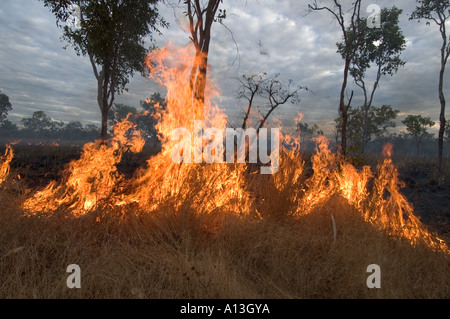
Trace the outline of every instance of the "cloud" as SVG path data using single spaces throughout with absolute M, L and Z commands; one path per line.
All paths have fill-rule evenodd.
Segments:
M 341 34 L 337 24 L 327 12 L 315 12 L 307 14 L 309 1 L 274 0 L 260 1 L 227 0 L 222 3 L 221 8 L 226 9 L 227 17 L 224 21 L 225 27 L 217 23 L 213 25 L 209 63 L 212 69 L 209 75 L 222 94 L 219 106 L 225 110 L 231 122 L 240 122 L 244 101 L 237 100 L 236 93 L 240 83 L 235 79 L 243 74 L 255 74 L 266 72 L 270 75 L 279 73 L 281 79 L 292 79 L 296 84 L 308 87 L 314 93 L 302 92 L 300 103 L 281 106 L 276 114 L 288 128 L 298 112 L 304 113 L 304 122 L 318 123 L 327 133 L 332 134 L 333 119 L 337 116 L 338 103 L 343 71 L 343 62 L 336 50 L 336 42 L 340 41 Z M 54 16 L 44 7 L 42 2 L 29 0 L 3 0 L 0 12 L 0 71 L 0 90 L 9 95 L 13 108 L 9 119 L 17 121 L 37 110 L 43 110 L 54 119 L 67 121 L 79 120 L 85 123 L 99 122 L 100 114 L 96 102 L 96 82 L 88 59 L 77 56 L 72 48 L 61 49 L 66 44 L 60 41 L 61 31 L 56 25 Z M 375 105 L 390 104 L 404 114 L 422 114 L 437 119 L 439 108 L 437 96 L 437 84 L 439 65 L 440 36 L 436 26 L 426 26 L 424 22 L 408 21 L 409 15 L 415 8 L 415 2 L 408 0 L 397 0 L 394 5 L 403 9 L 400 25 L 409 43 L 402 56 L 407 63 L 395 76 L 383 78 L 374 100 Z M 163 36 L 153 36 L 160 47 L 170 41 L 176 46 L 189 44 L 186 19 L 175 1 L 175 7 L 160 6 L 160 12 L 171 25 L 170 29 L 162 29 Z M 129 90 L 116 98 L 117 102 L 136 106 L 155 91 L 163 91 L 155 83 L 136 74 L 130 81 Z M 362 95 L 356 86 L 350 83 L 349 90 L 355 90 L 355 103 L 360 103 Z M 383 6 L 393 6 L 391 1 L 364 1 L 363 9 L 371 2 Z M 446 76 L 447 84 L 450 79 Z
M 13 110 L 10 114 L 11 119 L 16 121 L 25 116 L 30 116 L 33 111 L 43 110 L 51 117 L 58 120 L 80 120 L 88 122 L 99 114 L 94 108 L 85 106 L 95 106 L 94 87 L 95 83 L 90 65 L 86 59 L 79 58 L 71 48 L 63 50 L 64 43 L 60 42 L 61 30 L 56 26 L 54 17 L 42 3 L 37 1 L 13 1 L 7 0 L 2 3 L 3 9 L 0 15 L 1 24 L 0 30 L 2 45 L 0 52 L 0 63 L 2 70 L 2 75 L 0 79 L 0 88 L 9 96 L 13 106 Z

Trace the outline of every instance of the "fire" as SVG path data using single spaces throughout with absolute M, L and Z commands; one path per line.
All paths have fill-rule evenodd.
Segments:
M 400 192 L 402 184 L 391 158 L 392 146 L 386 145 L 381 162 L 373 173 L 368 165 L 359 170 L 330 150 L 328 140 L 322 136 L 316 139 L 316 152 L 311 159 L 311 171 L 306 170 L 307 164 L 300 154 L 300 134 L 281 136 L 279 168 L 275 174 L 261 176 L 255 173 L 262 165 L 247 163 L 191 163 L 187 161 L 176 162 L 172 161 L 172 154 L 179 139 L 172 139 L 174 130 L 182 128 L 195 134 L 207 127 L 214 127 L 221 131 L 226 131 L 227 117 L 213 101 L 220 96 L 211 83 L 207 83 L 205 99 L 201 101 L 195 98 L 191 83 L 191 69 L 195 53 L 192 47 L 176 49 L 169 45 L 165 48 L 149 52 L 145 62 L 150 70 L 151 78 L 167 90 L 167 105 L 163 108 L 157 104 L 152 115 L 159 121 L 156 127 L 162 146 L 162 152 L 148 159 L 146 167 L 139 169 L 132 178 L 125 178 L 116 167 L 125 151 L 140 153 L 145 142 L 128 118 L 114 126 L 114 134 L 107 143 L 96 142 L 85 144 L 80 158 L 68 164 L 60 182 L 53 181 L 48 186 L 29 197 L 23 204 L 25 214 L 50 214 L 58 212 L 78 217 L 93 212 L 130 207 L 137 213 L 156 213 L 169 210 L 175 214 L 189 210 L 200 216 L 222 216 L 226 214 L 248 215 L 264 219 L 263 205 L 270 203 L 270 198 L 264 198 L 263 193 L 286 198 L 285 214 L 300 217 L 313 212 L 315 208 L 325 205 L 332 196 L 340 196 L 356 209 L 366 221 L 394 236 L 405 238 L 413 244 L 424 242 L 433 248 L 448 251 L 447 245 L 438 238 L 431 235 L 414 215 L 412 206 Z M 1 165 L 0 182 L 7 174 L 13 151 L 8 147 Z M 190 145 L 193 155 L 198 145 L 194 143 Z M 301 121 L 303 115 L 299 113 L 295 123 Z M 195 127 L 200 121 L 205 127 Z M 271 210 L 281 210 L 274 206 Z
M 147 164 L 148 168 L 139 172 L 133 182 L 135 191 L 130 195 L 130 200 L 138 203 L 141 208 L 150 211 L 155 210 L 169 198 L 177 198 L 172 209 L 176 211 L 187 201 L 199 214 L 216 212 L 217 208 L 231 212 L 250 213 L 249 194 L 245 191 L 244 180 L 245 163 L 232 165 L 220 163 L 206 164 L 174 163 L 171 156 L 174 146 L 178 141 L 170 139 L 173 130 L 183 128 L 190 132 L 196 133 L 202 129 L 195 126 L 201 121 L 207 127 L 214 127 L 224 131 L 226 124 L 226 116 L 216 105 L 212 104 L 212 99 L 218 95 L 212 86 L 208 85 L 206 89 L 207 94 L 203 102 L 195 99 L 190 83 L 192 60 L 195 52 L 189 46 L 182 49 L 175 49 L 169 46 L 159 50 L 152 51 L 148 56 L 146 62 L 150 69 L 152 78 L 167 89 L 167 105 L 165 109 L 157 109 L 154 115 L 159 121 L 157 127 L 162 143 L 162 152 L 149 160 Z M 191 145 L 193 155 L 196 151 L 195 145 Z
M 413 213 L 413 209 L 411 205 L 400 191 L 404 185 L 399 179 L 398 172 L 391 159 L 392 145 L 388 143 L 383 150 L 383 158 L 379 164 L 375 173 L 372 172 L 369 166 L 364 166 L 360 172 L 351 164 L 343 161 L 329 150 L 328 141 L 323 137 L 318 137 L 317 142 L 317 151 L 311 160 L 314 173 L 306 182 L 306 190 L 302 190 L 305 195 L 299 196 L 298 207 L 295 213 L 301 215 L 311 213 L 317 205 L 324 204 L 332 196 L 336 194 L 343 197 L 360 212 L 367 222 L 377 226 L 394 236 L 404 237 L 414 245 L 424 241 L 431 247 L 449 252 L 448 247 L 440 238 L 432 236 Z
M 166 154 L 171 151 L 176 141 L 170 141 L 173 129 L 184 128 L 191 132 L 195 131 L 195 121 L 204 121 L 206 127 L 212 127 L 224 129 L 226 125 L 226 115 L 211 101 L 219 95 L 211 84 L 207 86 L 205 101 L 201 101 L 195 98 L 190 82 L 192 62 L 195 53 L 191 45 L 181 49 L 176 49 L 169 45 L 160 50 L 154 50 L 147 55 L 146 64 L 151 71 L 150 74 L 151 78 L 161 85 L 165 87 L 167 91 L 167 107 L 163 110 L 157 108 L 154 115 L 159 121 L 156 128 L 163 143 L 163 153 Z
M 378 225 L 388 230 L 389 233 L 407 238 L 412 244 L 416 244 L 421 241 L 425 241 L 430 246 L 434 248 L 439 248 L 448 251 L 446 244 L 440 238 L 436 238 L 429 234 L 417 217 L 413 213 L 413 208 L 407 200 L 400 192 L 400 188 L 405 184 L 399 180 L 398 172 L 393 163 L 391 158 L 392 150 L 392 145 L 388 144 L 384 147 L 383 154 L 384 158 L 379 164 L 377 169 L 378 174 L 374 181 L 373 189 L 368 200 L 364 214 L 367 220 Z
M 6 148 L 5 153 L 4 155 L 0 157 L 0 187 L 9 175 L 10 167 L 10 163 L 13 158 L 13 151 L 10 145 L 7 145 Z
M 102 203 L 109 202 L 116 203 L 119 199 L 115 196 L 120 190 L 120 185 L 123 179 L 117 170 L 116 164 L 120 162 L 124 151 L 128 149 L 133 152 L 140 152 L 144 146 L 145 140 L 138 134 L 133 134 L 130 138 L 129 133 L 136 126 L 127 120 L 119 123 L 114 127 L 114 135 L 107 144 L 103 144 L 100 140 L 93 143 L 89 143 L 84 146 L 80 159 L 70 162 L 63 173 L 63 177 L 60 183 L 53 181 L 44 189 L 25 201 L 23 206 L 26 214 L 34 214 L 40 212 L 50 213 L 62 208 L 76 216 L 82 215 L 95 210 Z

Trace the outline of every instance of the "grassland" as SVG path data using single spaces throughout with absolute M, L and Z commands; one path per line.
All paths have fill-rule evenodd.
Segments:
M 155 212 L 138 211 L 131 206 L 121 210 L 106 208 L 79 218 L 67 218 L 62 213 L 44 217 L 23 215 L 21 204 L 32 188 L 41 185 L 54 178 L 67 161 L 76 158 L 79 150 L 58 148 L 50 150 L 30 149 L 18 151 L 12 165 L 11 176 L 21 175 L 21 179 L 3 187 L 0 193 L 2 205 L 0 209 L 0 298 L 450 298 L 450 255 L 434 251 L 423 243 L 414 247 L 406 240 L 390 236 L 382 230 L 366 222 L 359 213 L 340 196 L 333 196 L 306 216 L 290 216 L 284 212 L 285 200 L 268 193 L 259 195 L 272 199 L 263 219 L 247 216 L 213 214 L 200 216 L 187 205 L 174 212 L 168 205 Z M 439 176 L 430 171 L 420 178 L 413 176 L 406 189 L 412 199 L 419 195 L 418 204 L 424 202 L 424 197 L 434 199 L 444 197 L 450 174 L 445 174 L 443 183 L 438 181 L 435 196 L 430 186 Z M 431 206 L 427 227 L 449 242 L 448 219 L 442 218 L 438 204 Z M 66 269 L 69 264 L 78 264 L 81 269 L 82 289 L 67 289 L 66 282 L 68 275 Z M 370 289 L 365 285 L 368 274 L 366 269 L 369 264 L 378 264 L 381 268 L 381 289 Z M 395 160 L 404 178 L 413 170 L 423 171 L 424 167 L 414 161 L 400 158 Z M 140 158 L 128 158 L 138 167 L 144 160 L 145 154 Z M 123 164 L 123 173 L 132 174 L 135 167 Z M 334 238 L 331 213 L 336 221 L 337 231 L 336 242 Z

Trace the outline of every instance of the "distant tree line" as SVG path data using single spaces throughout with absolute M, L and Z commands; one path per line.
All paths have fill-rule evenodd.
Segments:
M 0 122 L 0 136 L 4 138 L 13 139 L 29 138 L 44 139 L 85 140 L 93 140 L 97 139 L 100 133 L 100 128 L 94 124 L 88 124 L 84 126 L 80 121 L 71 121 L 66 123 L 61 121 L 54 120 L 47 115 L 44 111 L 36 111 L 29 117 L 22 118 L 19 125 L 16 124 L 7 119 Z
M 36 111 L 29 117 L 23 117 L 18 125 L 7 119 L 8 112 L 12 110 L 12 106 L 7 95 L 0 92 L 0 137 L 8 139 L 25 139 L 30 138 L 37 139 L 79 141 L 92 141 L 98 139 L 100 135 L 101 128 L 94 124 L 88 124 L 84 125 L 79 121 L 74 121 L 66 122 L 54 120 L 43 111 Z M 157 133 L 155 127 L 156 123 L 156 119 L 151 115 L 157 102 L 161 107 L 165 107 L 166 101 L 159 93 L 155 93 L 148 99 L 140 103 L 140 110 L 134 107 L 123 104 L 114 104 L 108 118 L 111 127 L 118 122 L 124 119 L 130 114 L 128 119 L 132 122 L 136 123 L 138 129 L 145 138 L 157 140 Z M 109 133 L 112 133 L 110 128 Z
M 405 127 L 405 131 L 395 132 L 392 129 L 396 127 L 396 119 L 399 112 L 388 105 L 384 105 L 381 107 L 370 106 L 367 119 L 363 120 L 365 110 L 364 107 L 354 108 L 349 108 L 347 133 L 348 141 L 347 150 L 349 158 L 356 162 L 360 161 L 364 161 L 365 156 L 370 153 L 380 153 L 384 144 L 389 143 L 394 144 L 394 150 L 398 153 L 419 157 L 420 156 L 431 156 L 437 152 L 437 139 L 433 133 L 428 130 L 436 124 L 430 117 L 425 117 L 421 115 L 407 115 L 401 122 Z M 342 117 L 335 118 L 336 126 L 336 144 L 338 144 L 339 136 L 341 131 L 340 126 L 342 122 Z M 450 121 L 447 121 L 444 143 L 450 144 Z

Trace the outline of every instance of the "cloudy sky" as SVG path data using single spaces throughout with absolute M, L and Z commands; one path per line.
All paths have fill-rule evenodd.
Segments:
M 340 87 L 342 82 L 343 62 L 336 50 L 336 44 L 341 38 L 337 24 L 326 11 L 307 14 L 307 6 L 312 0 L 225 0 L 220 8 L 226 9 L 227 17 L 224 22 L 229 30 L 220 24 L 214 25 L 209 60 L 212 80 L 221 92 L 219 106 L 225 110 L 231 123 L 240 123 L 245 102 L 236 98 L 239 82 L 235 79 L 244 74 L 257 74 L 266 72 L 270 75 L 280 73 L 280 78 L 308 88 L 315 93 L 302 92 L 300 103 L 281 106 L 275 115 L 281 119 L 284 126 L 291 127 L 298 112 L 304 113 L 304 122 L 316 123 L 331 135 L 333 120 L 337 115 Z M 85 124 L 91 123 L 99 124 L 100 113 L 96 104 L 96 82 L 88 59 L 76 55 L 72 48 L 63 49 L 64 43 L 60 41 L 61 31 L 56 25 L 54 15 L 37 0 L 0 0 L 0 91 L 8 95 L 13 106 L 8 118 L 17 124 L 22 117 L 31 115 L 34 111 L 43 110 L 53 119 L 64 121 L 78 120 Z M 389 104 L 400 111 L 399 121 L 409 114 L 423 114 L 438 122 L 439 106 L 437 91 L 441 38 L 436 26 L 407 20 L 417 4 L 412 0 L 384 1 L 370 0 L 363 2 L 363 9 L 373 3 L 382 7 L 395 5 L 403 10 L 400 25 L 407 40 L 407 47 L 401 58 L 407 63 L 394 77 L 383 78 L 374 100 L 375 105 Z M 155 35 L 156 44 L 161 47 L 170 41 L 175 47 L 189 44 L 188 33 L 181 27 L 186 24 L 181 9 L 160 5 L 160 12 L 170 24 L 170 29 L 163 29 L 163 36 Z M 136 74 L 129 84 L 129 91 L 117 98 L 117 102 L 138 107 L 140 101 L 160 89 L 156 84 Z M 361 102 L 361 92 L 356 87 L 353 106 Z M 351 0 L 343 0 L 343 4 L 351 5 Z

